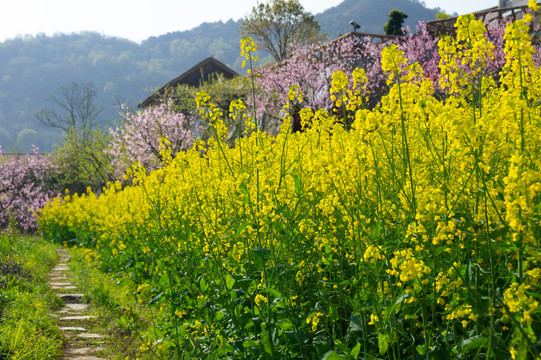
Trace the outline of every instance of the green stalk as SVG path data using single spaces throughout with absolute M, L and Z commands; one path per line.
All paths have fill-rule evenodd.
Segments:
M 413 179 L 413 170 L 411 164 L 410 154 L 405 123 L 405 118 L 403 104 L 401 84 L 401 79 L 400 75 L 397 70 L 396 72 L 398 89 L 399 91 L 400 116 L 401 120 L 402 136 L 403 149 L 404 165 L 409 175 L 412 200 L 412 207 L 411 211 L 414 217 L 416 213 L 416 200 L 415 189 Z M 396 63 L 395 65 L 396 69 L 397 67 Z
M 253 63 L 251 55 L 251 52 L 249 52 L 250 69 L 250 73 L 252 88 L 253 103 L 252 106 L 253 115 L 253 119 L 256 123 L 256 130 L 259 130 L 260 125 L 257 118 L 256 113 L 255 94 L 255 80 L 253 72 Z

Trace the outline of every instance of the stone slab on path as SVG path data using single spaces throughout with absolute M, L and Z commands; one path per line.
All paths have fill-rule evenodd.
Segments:
M 76 332 L 74 331 L 85 332 L 86 330 L 87 329 L 83 327 L 71 326 L 59 326 L 59 330 L 62 332 Z
M 83 333 L 74 334 L 73 337 L 81 338 L 86 339 L 101 339 L 105 338 L 105 335 L 102 334 L 90 333 L 85 332 Z
M 59 264 L 52 268 L 51 272 L 64 272 L 69 271 L 69 267 L 65 264 Z
M 78 293 L 58 293 L 57 296 L 61 298 L 64 302 L 65 303 L 81 303 L 84 297 L 84 294 Z
M 84 321 L 96 319 L 96 316 L 90 315 L 81 315 L 79 316 L 70 316 L 62 317 L 58 320 L 63 321 Z
M 74 312 L 79 312 L 88 310 L 90 307 L 90 305 L 89 304 L 71 303 L 67 303 L 69 304 L 65 304 L 65 309 Z
M 51 286 L 49 287 L 53 290 L 76 290 L 77 288 L 77 287 L 70 285 L 68 286 Z
M 74 355 L 86 355 L 93 352 L 96 352 L 105 350 L 105 348 L 103 347 L 83 347 L 81 348 L 67 349 L 69 350 L 65 351 L 65 355 L 73 356 Z

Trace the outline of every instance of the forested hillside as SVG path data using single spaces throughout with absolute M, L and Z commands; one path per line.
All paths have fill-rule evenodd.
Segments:
M 51 151 L 60 133 L 39 123 L 34 114 L 44 108 L 50 108 L 53 104 L 46 99 L 61 85 L 69 82 L 94 83 L 98 92 L 97 102 L 103 108 L 99 120 L 109 125 L 118 119 L 116 107 L 122 100 L 136 104 L 149 95 L 148 91 L 160 86 L 208 56 L 213 56 L 239 72 L 241 61 L 239 57 L 240 21 L 230 20 L 226 22 L 205 23 L 191 30 L 151 37 L 139 44 L 128 40 L 90 32 L 75 34 L 59 34 L 51 37 L 43 35 L 17 38 L 0 43 L 0 144 L 5 151 L 29 152 L 32 144 L 38 145 L 41 151 Z M 345 0 L 342 4 L 317 15 L 324 33 L 328 33 L 330 39 L 352 30 L 348 22 L 352 19 L 362 25 L 361 32 L 382 33 L 389 12 L 395 8 L 406 12 L 409 16 L 407 24 L 415 24 L 420 20 L 430 20 L 435 18 L 436 10 L 428 10 L 416 0 L 383 0 L 376 2 L 365 0 Z
M 211 56 L 217 57 L 233 68 L 239 68 L 237 45 L 239 41 L 238 22 L 205 23 L 189 31 L 178 32 L 150 38 L 140 44 L 124 39 L 109 37 L 93 32 L 75 34 L 18 38 L 0 43 L 0 143 L 4 150 L 28 152 L 32 144 L 38 145 L 42 151 L 50 151 L 58 136 L 57 132 L 40 124 L 33 114 L 44 108 L 53 106 L 47 99 L 57 87 L 68 82 L 91 82 L 95 84 L 99 94 L 96 100 L 103 109 L 100 116 L 103 123 L 112 123 L 117 117 L 116 106 L 122 101 L 130 101 L 135 104 L 148 95 L 148 91 L 160 86 L 204 58 Z

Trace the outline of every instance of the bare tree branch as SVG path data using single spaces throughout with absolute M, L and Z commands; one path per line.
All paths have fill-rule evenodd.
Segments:
M 36 118 L 45 125 L 61 129 L 66 133 L 72 131 L 76 131 L 82 141 L 86 141 L 88 132 L 98 125 L 97 118 L 101 111 L 95 104 L 95 100 L 97 93 L 94 83 L 84 83 L 70 82 L 62 85 L 56 89 L 55 93 L 49 96 L 48 100 L 54 104 L 53 109 L 43 109 L 35 114 Z

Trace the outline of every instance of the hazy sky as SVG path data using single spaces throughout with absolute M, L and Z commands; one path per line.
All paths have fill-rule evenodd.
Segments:
M 169 32 L 190 29 L 204 22 L 225 21 L 231 19 L 237 20 L 245 16 L 258 1 L 254 0 L 60 0 L 2 0 L 3 5 L 0 14 L 0 41 L 21 35 L 43 33 L 50 35 L 57 33 L 69 33 L 87 30 L 96 31 L 106 35 L 122 37 L 137 41 Z M 423 0 L 429 8 L 439 7 L 449 13 L 457 12 L 461 14 L 483 9 L 497 5 L 497 0 Z M 299 0 L 306 10 L 316 14 L 339 4 L 343 0 Z

